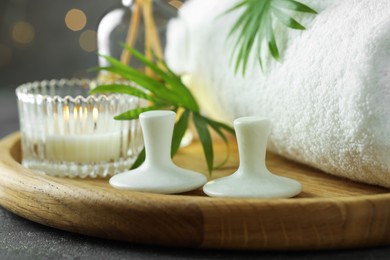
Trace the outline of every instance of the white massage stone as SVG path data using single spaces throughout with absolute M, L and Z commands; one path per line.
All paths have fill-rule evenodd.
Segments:
M 171 145 L 174 125 L 176 114 L 171 111 L 150 111 L 142 113 L 139 117 L 143 134 L 145 146 L 146 158 L 143 164 L 136 169 L 124 172 L 111 177 L 110 184 L 115 188 L 146 192 L 167 194 L 187 192 L 198 188 L 204 185 L 208 181 L 203 174 L 183 169 L 175 165 L 171 159 Z
M 234 121 L 234 125 L 237 137 L 240 160 L 240 164 L 238 170 L 232 175 L 208 182 L 203 188 L 204 191 L 207 195 L 217 197 L 257 198 L 286 198 L 295 196 L 301 192 L 302 186 L 299 182 L 285 177 L 278 176 L 273 174 L 266 168 L 265 161 L 266 146 L 268 137 L 270 130 L 270 120 L 259 117 L 242 117 Z

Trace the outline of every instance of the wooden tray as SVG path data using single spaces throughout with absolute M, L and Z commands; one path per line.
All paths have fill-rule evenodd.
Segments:
M 89 179 L 85 180 L 57 178 L 36 174 L 20 165 L 20 135 L 16 133 L 7 137 L 0 142 L 0 204 L 4 207 L 18 215 L 42 224 L 69 231 L 99 237 L 141 243 L 208 248 L 231 249 L 261 249 L 265 250 L 278 249 L 327 249 L 390 244 L 390 195 L 387 189 L 357 183 L 327 175 L 319 171 L 284 159 L 272 154 L 268 155 L 267 162 L 269 169 L 277 174 L 294 178 L 302 182 L 304 186 L 303 193 L 298 197 L 291 199 L 219 199 L 205 197 L 201 190 L 181 195 L 161 195 L 117 190 L 110 187 L 106 180 Z M 200 145 L 195 143 L 181 151 L 176 160 L 178 165 L 200 171 L 206 172 L 206 166 L 203 159 Z M 236 147 L 232 147 L 232 160 L 223 170 L 215 171 L 213 178 L 234 172 L 238 163 Z M 217 160 L 223 157 L 225 153 L 223 143 L 215 146 Z

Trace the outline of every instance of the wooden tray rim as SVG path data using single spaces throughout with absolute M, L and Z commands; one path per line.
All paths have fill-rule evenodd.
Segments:
M 124 211 L 130 211 L 135 207 L 140 207 L 144 209 L 153 211 L 154 209 L 147 209 L 143 203 L 147 200 L 150 205 L 159 203 L 163 200 L 170 202 L 165 206 L 174 210 L 181 208 L 185 208 L 190 204 L 196 204 L 197 207 L 209 209 L 222 204 L 227 208 L 236 206 L 242 209 L 243 213 L 250 212 L 257 214 L 264 212 L 270 208 L 278 210 L 283 208 L 287 209 L 298 205 L 301 209 L 304 212 L 314 206 L 319 209 L 325 209 L 320 214 L 327 210 L 335 208 L 341 214 L 341 219 L 347 217 L 343 215 L 343 209 L 348 213 L 351 204 L 365 204 L 361 212 L 364 216 L 364 209 L 377 208 L 390 203 L 390 193 L 386 194 L 365 195 L 349 197 L 331 198 L 310 198 L 288 199 L 230 199 L 182 195 L 166 195 L 128 191 L 122 191 L 131 197 L 132 205 L 126 205 L 126 201 L 118 197 L 114 202 L 115 206 L 124 207 Z M 188 244 L 173 243 L 169 245 L 226 249 L 247 249 L 251 250 L 256 249 L 268 250 L 281 249 L 285 250 L 308 249 L 320 249 L 343 248 L 390 244 L 390 220 L 386 227 L 386 231 L 380 237 L 374 236 L 370 242 L 370 234 L 364 238 L 337 244 L 333 243 L 311 244 L 294 246 L 288 243 L 281 245 L 258 245 L 234 244 L 215 244 L 215 241 L 208 242 L 202 241 L 200 243 Z M 47 185 L 48 181 L 60 184 L 65 179 L 49 176 L 39 175 L 24 167 L 18 162 L 14 158 L 11 153 L 12 145 L 14 145 L 16 140 L 20 139 L 20 134 L 17 132 L 6 137 L 0 141 L 0 169 L 4 169 L 9 172 L 13 172 L 17 174 L 23 174 L 28 178 L 32 178 L 42 182 L 42 185 Z M 57 228 L 79 233 L 95 236 L 116 239 L 119 237 L 112 237 L 102 236 L 99 234 L 80 232 L 77 227 L 63 227 L 41 219 L 32 217 L 20 210 L 13 208 L 9 203 L 2 199 L 2 189 L 12 189 L 19 192 L 28 194 L 32 192 L 37 192 L 36 187 L 30 186 L 16 187 L 7 187 L 0 179 L 0 205 L 18 215 L 39 223 Z M 81 198 L 76 197 L 70 198 L 85 204 L 90 204 L 88 196 Z M 132 242 L 151 243 L 143 240 L 130 239 L 118 239 Z M 94 202 L 105 204 L 106 203 L 102 197 Z M 319 216 L 309 216 L 309 221 L 315 221 Z M 390 218 L 390 208 L 387 208 L 384 214 Z M 158 241 L 151 244 L 167 244 L 164 242 Z M 366 211 L 368 215 L 373 214 L 371 211 Z M 77 186 L 73 189 L 83 189 Z M 41 196 L 45 196 L 44 189 Z M 90 191 L 92 195 L 97 191 Z M 104 205 L 110 208 L 110 205 Z

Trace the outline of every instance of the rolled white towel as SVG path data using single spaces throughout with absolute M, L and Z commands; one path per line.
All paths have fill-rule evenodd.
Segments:
M 226 44 L 228 33 L 239 13 L 233 13 L 216 19 L 216 17 L 235 3 L 235 1 L 217 0 L 191 0 L 182 7 L 179 17 L 170 23 L 168 33 L 166 56 L 169 65 L 178 72 L 186 72 L 191 76 L 190 85 L 205 111 L 214 117 L 229 122 L 238 117 L 253 115 L 269 117 L 274 123 L 268 146 L 270 150 L 288 158 L 310 165 L 332 174 L 363 182 L 390 187 L 390 0 L 369 1 L 365 0 L 331 0 L 303 1 L 320 13 L 314 17 L 305 16 L 303 23 L 308 29 L 304 31 L 289 31 L 282 43 L 285 47 L 283 61 L 279 63 L 269 59 L 264 74 L 253 59 L 250 63 L 245 77 L 234 73 L 233 66 L 228 65 L 231 52 L 231 44 Z

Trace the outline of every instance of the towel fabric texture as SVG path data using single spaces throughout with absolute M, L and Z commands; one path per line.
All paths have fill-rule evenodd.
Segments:
M 287 158 L 318 168 L 328 173 L 367 183 L 390 187 L 390 0 L 310 0 L 302 1 L 320 13 L 316 16 L 306 15 L 299 19 L 307 28 L 303 31 L 289 30 L 277 25 L 276 34 L 279 45 L 283 51 L 282 63 L 267 59 L 264 72 L 259 68 L 253 52 L 245 78 L 240 73 L 235 75 L 233 65 L 228 65 L 234 41 L 227 41 L 227 34 L 240 13 L 238 12 L 218 17 L 222 13 L 238 1 L 220 0 L 190 0 L 184 4 L 177 18 L 171 21 L 168 28 L 166 56 L 168 64 L 177 72 L 187 74 L 190 87 L 208 115 L 230 123 L 237 117 L 256 115 L 270 118 L 273 125 L 268 144 L 268 149 Z

